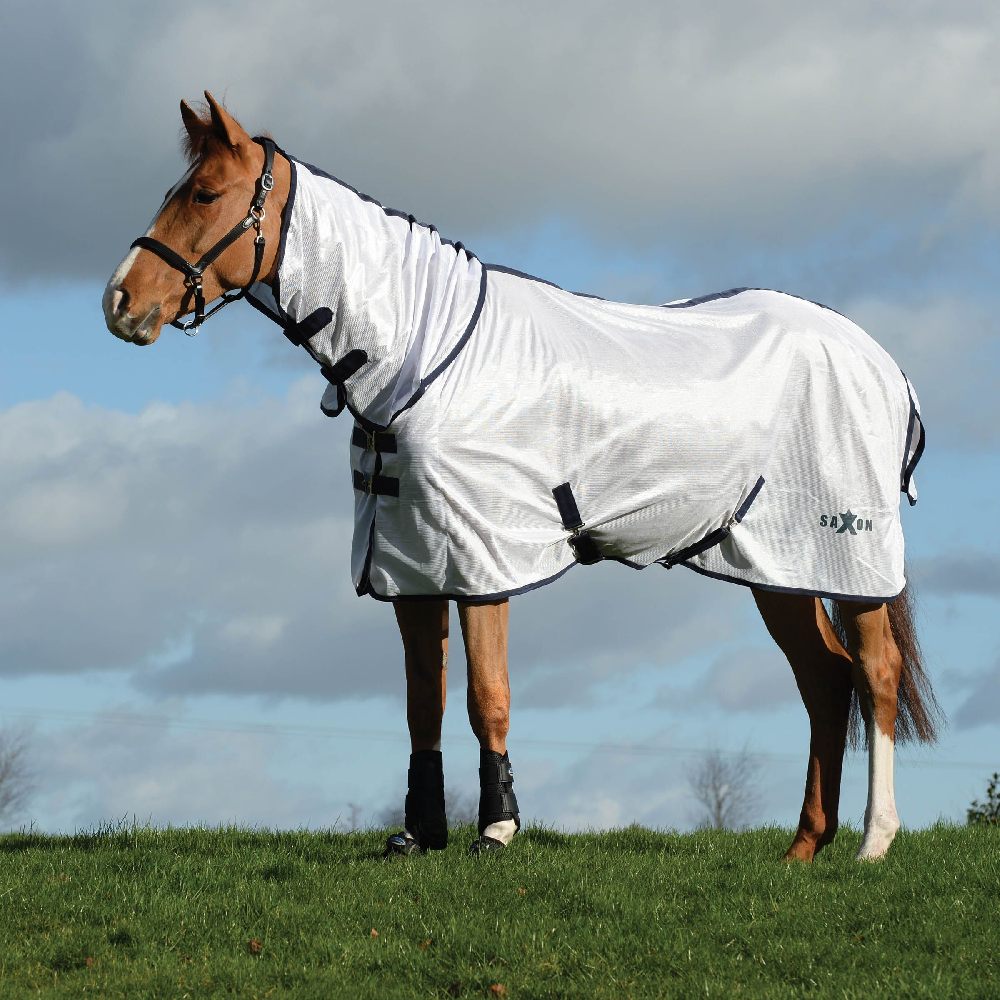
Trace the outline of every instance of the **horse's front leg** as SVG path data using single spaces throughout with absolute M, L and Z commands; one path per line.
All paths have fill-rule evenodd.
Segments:
M 405 810 L 404 831 L 389 838 L 385 851 L 386 857 L 446 848 L 448 832 L 445 807 L 441 741 L 441 731 L 446 695 L 449 612 L 447 600 L 399 601 L 393 603 L 404 647 L 407 688 L 407 716 L 411 745 Z
M 510 714 L 510 691 L 508 673 L 508 645 L 509 603 L 505 599 L 485 604 L 459 604 L 459 613 L 468 664 L 468 707 L 471 726 L 480 744 L 480 791 L 478 837 L 470 849 L 473 854 L 502 849 L 509 843 L 520 826 L 517 801 L 513 791 L 513 777 L 506 746 Z

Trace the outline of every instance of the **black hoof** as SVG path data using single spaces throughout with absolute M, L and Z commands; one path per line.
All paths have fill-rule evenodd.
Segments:
M 483 854 L 496 853 L 504 850 L 505 846 L 502 842 L 496 839 L 485 835 L 480 835 L 471 845 L 469 851 L 470 856 L 477 857 Z
M 391 836 L 387 839 L 385 848 L 383 852 L 383 859 L 389 859 L 399 857 L 408 857 L 415 854 L 420 855 L 425 851 L 415 839 L 402 832 Z

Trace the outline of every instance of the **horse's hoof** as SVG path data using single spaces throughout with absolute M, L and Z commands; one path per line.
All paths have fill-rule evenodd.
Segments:
M 492 853 L 496 853 L 504 850 L 505 846 L 501 841 L 485 835 L 480 835 L 471 845 L 469 851 L 470 856 L 477 857 L 484 854 Z
M 421 854 L 425 852 L 416 840 L 403 832 L 391 836 L 387 839 L 383 854 L 383 859 L 389 859 L 399 857 L 408 857 L 415 854 Z

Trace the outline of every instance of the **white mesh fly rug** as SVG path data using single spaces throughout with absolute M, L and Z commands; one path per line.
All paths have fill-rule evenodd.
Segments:
M 904 586 L 900 491 L 917 502 L 912 474 L 925 440 L 915 391 L 888 354 L 860 328 L 833 310 L 781 292 L 744 288 L 658 306 L 617 303 L 565 291 L 539 279 L 481 262 L 461 245 L 442 240 L 435 229 L 382 206 L 313 167 L 293 161 L 292 191 L 284 216 L 277 286 L 256 286 L 249 298 L 319 362 L 329 382 L 323 411 L 354 415 L 350 460 L 356 499 L 352 570 L 357 592 L 380 598 L 440 596 L 482 600 L 525 591 L 551 581 L 576 564 L 615 559 L 634 567 L 679 565 L 735 583 L 847 599 L 891 600 Z

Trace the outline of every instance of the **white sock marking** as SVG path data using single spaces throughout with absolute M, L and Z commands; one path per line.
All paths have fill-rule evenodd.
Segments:
M 871 729 L 869 753 L 869 787 L 868 802 L 865 815 L 865 828 L 863 841 L 857 856 L 861 859 L 878 859 L 886 853 L 900 825 L 894 799 L 893 758 L 894 741 L 873 722 Z
M 487 836 L 500 842 L 506 846 L 512 840 L 517 828 L 514 820 L 510 819 L 496 822 L 488 825 L 484 831 L 484 836 Z

